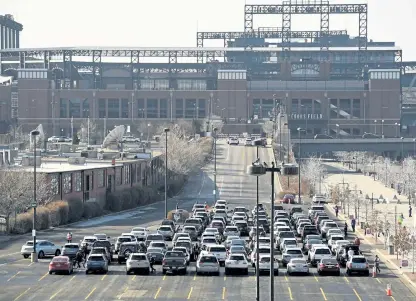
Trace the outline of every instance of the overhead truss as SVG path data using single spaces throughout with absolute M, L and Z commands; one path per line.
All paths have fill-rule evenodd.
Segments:
M 282 38 L 282 50 L 288 59 L 290 52 L 291 17 L 293 15 L 312 14 L 316 14 L 320 15 L 320 30 L 322 37 L 329 32 L 329 14 L 358 14 L 359 32 L 358 42 L 359 58 L 361 62 L 366 62 L 367 39 L 367 28 L 368 6 L 367 4 L 330 4 L 325 0 L 317 3 L 315 2 L 297 2 L 285 1 L 280 5 L 245 5 L 244 28 L 244 32 L 250 33 L 254 31 L 254 15 L 266 15 L 273 14 L 282 15 L 282 29 L 283 33 Z M 327 51 L 329 46 L 329 42 L 327 39 L 323 39 L 321 43 L 321 51 Z

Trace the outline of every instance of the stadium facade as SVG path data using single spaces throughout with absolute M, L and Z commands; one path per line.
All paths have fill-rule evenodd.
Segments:
M 31 129 L 41 122 L 50 135 L 71 134 L 71 124 L 77 129 L 84 118 L 94 119 L 100 127 L 109 128 L 121 123 L 134 125 L 141 122 L 152 123 L 180 119 L 201 119 L 214 115 L 221 116 L 230 124 L 240 124 L 270 117 L 279 104 L 286 110 L 290 129 L 294 133 L 299 126 L 307 129 L 308 135 L 323 134 L 346 136 L 360 136 L 366 133 L 383 134 L 390 137 L 415 135 L 414 124 L 415 117 L 413 87 L 416 80 L 412 71 L 416 69 L 416 62 L 403 62 L 401 49 L 392 42 L 376 42 L 368 39 L 367 32 L 368 5 L 364 4 L 333 4 L 323 1 L 317 5 L 315 1 L 287 1 L 280 5 L 244 5 L 244 32 L 197 32 L 196 48 L 111 48 L 89 47 L 31 49 L 6 47 L 0 51 L 0 73 L 3 77 L 0 89 L 1 117 L 4 132 L 9 124 L 18 124 Z M 352 37 L 344 30 L 329 30 L 330 17 L 339 14 L 352 14 L 357 16 L 358 37 Z M 320 31 L 291 31 L 291 16 L 313 14 L 320 16 Z M 267 14 L 282 15 L 282 27 L 254 28 L 254 18 Z M 224 48 L 204 48 L 204 40 L 224 40 Z

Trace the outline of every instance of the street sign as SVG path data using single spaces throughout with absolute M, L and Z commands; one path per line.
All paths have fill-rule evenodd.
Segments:
M 213 190 L 213 195 L 216 195 L 216 190 Z
M 403 267 L 408 267 L 409 265 L 409 263 L 407 259 L 401 259 L 400 266 Z
M 33 229 L 32 232 L 32 237 L 35 237 L 36 235 L 36 230 Z
M 36 202 L 32 202 L 31 205 L 33 207 L 37 207 L 37 203 Z

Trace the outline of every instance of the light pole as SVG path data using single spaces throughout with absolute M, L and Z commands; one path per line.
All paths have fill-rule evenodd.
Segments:
M 398 137 L 398 131 L 400 124 L 396 122 L 395 124 L 396 128 L 396 136 L 394 137 Z
M 272 188 L 271 207 L 271 220 L 272 226 L 274 223 L 274 172 L 280 172 L 281 170 L 280 168 L 276 167 L 274 162 L 272 162 L 271 167 L 267 167 L 267 163 L 261 164 L 259 158 L 257 158 L 256 162 L 253 162 L 252 165 L 247 167 L 247 173 L 254 176 L 258 177 L 265 174 L 270 171 L 271 175 L 271 184 Z M 270 300 L 274 301 L 274 230 L 273 225 L 270 234 L 271 245 L 270 252 Z M 259 254 L 257 250 L 259 245 L 258 236 L 258 222 L 256 222 L 257 226 L 257 234 L 256 257 L 256 272 L 259 265 L 258 263 L 259 257 L 258 259 Z M 257 300 L 261 300 L 259 298 L 259 284 L 257 284 Z M 258 205 L 257 207 L 257 214 L 258 212 Z M 258 220 L 258 213 L 257 218 Z
M 403 162 L 404 158 L 404 137 L 399 138 L 401 139 L 401 159 Z
M 299 135 L 299 145 L 298 154 L 299 160 L 298 167 L 299 165 L 298 178 L 298 196 L 299 204 L 301 204 L 301 173 L 300 169 L 301 153 L 301 142 L 302 144 L 301 132 L 302 132 L 305 130 L 303 129 L 299 127 L 300 128 L 297 128 Z
M 413 141 L 413 156 L 416 156 L 416 138 L 414 138 Z
M 374 120 L 374 131 L 376 136 L 377 134 L 377 125 L 376 127 L 377 123 L 377 120 Z
M 164 201 L 165 213 L 165 217 L 166 219 L 168 214 L 167 205 L 167 188 L 168 170 L 168 132 L 170 131 L 169 128 L 165 128 L 164 130 L 165 136 L 165 181 Z
M 339 124 L 336 124 L 336 130 L 337 128 L 336 133 L 336 137 L 338 140 L 339 136 Z
M 259 178 L 257 175 L 256 180 L 256 267 L 256 301 L 260 301 L 260 283 L 259 256 Z M 257 144 L 256 149 L 256 157 L 259 162 L 259 156 L 259 147 Z M 271 244 L 273 245 L 273 243 L 271 240 Z
M 381 137 L 384 138 L 384 120 L 385 122 L 384 118 L 382 121 L 381 119 Z
M 151 123 L 147 124 L 147 143 L 149 140 L 150 128 L 151 124 L 149 124 Z
M 169 93 L 170 97 L 170 120 L 172 123 L 173 119 L 173 91 L 171 88 Z
M 33 224 L 32 228 L 33 244 L 33 251 L 31 255 L 31 262 L 37 262 L 38 260 L 37 256 L 36 243 L 36 213 L 37 205 L 36 176 L 36 141 L 36 137 L 41 133 L 37 130 L 33 130 L 31 134 L 33 140 L 34 156 L 34 162 L 33 187 L 33 200 L 32 204 L 33 210 Z
M 216 169 L 217 165 L 216 159 L 217 151 L 217 130 L 219 130 L 215 127 L 213 128 L 214 136 L 214 192 L 213 190 L 214 198 L 214 204 L 216 203 L 217 199 L 217 171 L 216 173 L 217 167 Z

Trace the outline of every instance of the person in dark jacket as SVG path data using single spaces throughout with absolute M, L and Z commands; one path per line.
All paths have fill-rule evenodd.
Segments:
M 152 274 L 154 272 L 156 272 L 155 267 L 154 269 L 155 260 L 153 256 L 151 256 L 150 261 L 150 266 Z
M 80 250 L 76 253 L 75 260 L 75 265 L 76 263 L 78 268 L 82 267 L 81 266 L 81 262 L 83 265 L 83 267 L 85 267 L 84 258 L 84 256 L 81 250 Z

